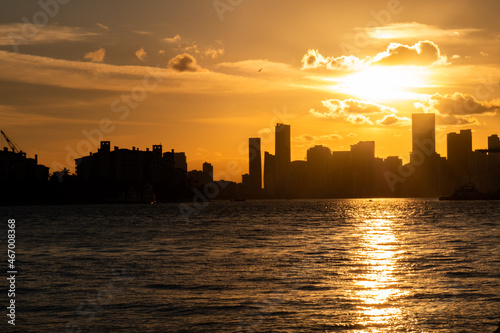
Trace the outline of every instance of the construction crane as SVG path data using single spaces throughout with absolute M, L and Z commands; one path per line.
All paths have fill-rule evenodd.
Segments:
M 18 145 L 13 142 L 4 132 L 0 130 L 0 132 L 5 139 L 10 148 L 11 148 L 12 152 L 18 153 L 18 154 L 22 152 L 21 148 L 20 150 L 18 146 Z

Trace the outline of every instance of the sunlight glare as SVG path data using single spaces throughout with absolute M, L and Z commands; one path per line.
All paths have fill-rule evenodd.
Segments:
M 428 81 L 429 74 L 428 69 L 414 66 L 395 66 L 391 67 L 385 66 L 374 66 L 365 69 L 359 72 L 348 75 L 342 78 L 340 84 L 336 89 L 344 93 L 373 101 L 398 100 L 412 99 L 418 96 L 412 89 L 425 87 L 429 86 Z

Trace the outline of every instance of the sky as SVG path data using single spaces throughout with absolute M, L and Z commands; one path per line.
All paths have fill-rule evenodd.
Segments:
M 111 141 L 111 146 L 145 149 L 161 143 L 164 150 L 186 152 L 189 170 L 200 169 L 206 160 L 214 165 L 215 173 L 231 169 L 230 178 L 237 182 L 248 169 L 248 137 L 262 137 L 263 150 L 274 153 L 274 126 L 277 122 L 291 124 L 292 160 L 305 160 L 307 148 L 324 144 L 334 151 L 348 150 L 359 141 L 375 141 L 377 157 L 398 156 L 407 162 L 411 148 L 411 113 L 433 112 L 437 116 L 437 152 L 446 157 L 446 134 L 472 128 L 474 149 L 487 148 L 487 136 L 500 133 L 500 14 L 500 3 L 496 0 L 377 0 L 337 1 L 185 0 L 181 1 L 155 0 L 134 1 L 128 0 L 6 0 L 0 15 L 0 127 L 30 158 L 37 154 L 40 162 L 55 171 L 66 167 L 74 171 L 74 159 L 96 151 L 100 140 Z

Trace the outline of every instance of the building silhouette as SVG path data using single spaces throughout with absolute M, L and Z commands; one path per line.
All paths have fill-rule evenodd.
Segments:
M 278 123 L 275 128 L 275 193 L 282 197 L 288 197 L 289 177 L 291 158 L 291 140 L 290 138 L 291 134 L 290 125 L 287 125 Z
M 267 196 L 272 197 L 275 195 L 276 171 L 276 159 L 274 155 L 268 152 L 265 152 L 264 157 L 264 188 Z
M 332 161 L 331 152 L 329 148 L 321 145 L 317 145 L 307 150 L 307 175 L 308 193 L 310 198 L 320 197 L 320 198 L 329 196 L 332 189 L 332 176 L 331 167 Z
M 495 134 L 488 137 L 488 150 L 492 152 L 500 152 L 500 139 L 498 135 Z
M 187 161 L 184 153 L 178 153 L 173 150 L 163 153 L 161 145 L 154 145 L 151 151 L 148 147 L 145 152 L 134 147 L 130 149 L 121 149 L 116 146 L 111 150 L 109 141 L 102 141 L 97 153 L 93 153 L 75 160 L 76 164 L 76 175 L 82 186 L 81 192 L 86 194 L 79 200 L 101 202 L 134 202 L 169 201 L 180 199 L 186 197 L 188 188 L 187 177 Z
M 248 179 L 249 186 L 249 190 L 253 192 L 257 192 L 261 190 L 262 186 L 262 169 L 261 146 L 261 138 L 249 138 L 249 181 Z
M 36 203 L 45 200 L 49 176 L 49 168 L 43 165 L 38 164 L 38 157 L 36 154 L 34 158 L 28 158 L 25 152 L 16 150 L 5 147 L 0 152 L 0 187 L 3 191 L 0 191 L 0 204 L 21 202 L 24 203 Z
M 466 130 L 461 130 L 460 133 L 451 133 L 447 134 L 447 154 L 448 164 L 450 168 L 452 180 L 454 187 L 468 185 L 471 181 L 471 175 L 473 167 L 472 133 L 470 129 Z
M 375 172 L 375 141 L 364 141 L 351 146 L 351 155 L 352 183 L 354 196 L 359 197 L 369 197 L 374 194 Z
M 451 195 L 456 188 L 473 185 L 481 192 L 500 199 L 500 139 L 496 133 L 488 137 L 488 148 L 472 150 L 472 132 L 469 128 L 447 135 L 447 158 L 442 157 L 436 152 L 435 137 L 435 114 L 413 114 L 412 119 L 412 149 L 409 163 L 403 165 L 403 160 L 397 156 L 390 156 L 383 159 L 375 156 L 375 141 L 362 141 L 352 145 L 348 151 L 330 150 L 328 146 L 316 145 L 308 149 L 305 160 L 291 161 L 291 125 L 277 124 L 275 128 L 275 155 L 264 151 L 264 164 L 262 173 L 261 138 L 249 138 L 249 173 L 242 176 L 242 183 L 214 179 L 214 169 L 211 163 L 205 162 L 202 169 L 188 171 L 187 154 L 173 150 L 163 152 L 163 145 L 154 145 L 146 150 L 112 147 L 110 141 L 101 141 L 98 151 L 76 159 L 76 175 L 71 175 L 67 169 L 54 172 L 49 181 L 49 168 L 38 164 L 37 156 L 32 160 L 14 146 L 0 150 L 0 186 L 5 190 L 0 193 L 0 203 L 108 203 L 163 202 L 194 200 L 205 202 L 216 199 L 267 198 L 361 198 L 384 197 L 433 197 Z
M 213 182 L 214 180 L 213 176 L 214 172 L 214 170 L 213 165 L 207 162 L 203 163 L 203 170 L 202 170 L 205 177 L 207 178 L 208 182 Z
M 423 113 L 419 114 L 412 114 L 412 155 L 416 154 L 419 152 L 425 155 L 429 156 L 436 153 L 435 142 L 435 114 L 431 113 Z

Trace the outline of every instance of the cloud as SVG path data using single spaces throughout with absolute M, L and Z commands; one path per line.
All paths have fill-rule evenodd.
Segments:
M 204 69 L 198 65 L 195 58 L 191 55 L 186 53 L 182 54 L 180 54 L 176 56 L 169 61 L 168 67 L 176 71 L 181 72 L 198 72 L 206 70 Z
M 109 26 L 103 25 L 105 24 L 97 23 L 96 24 L 97 26 L 104 30 L 109 30 Z
M 382 119 L 377 121 L 378 126 L 379 125 L 386 126 L 410 126 L 411 124 L 411 119 L 410 119 L 406 117 L 399 117 L 393 114 L 392 115 L 388 115 L 386 116 Z
M 0 25 L 0 46 L 15 45 L 21 46 L 24 45 L 32 45 L 47 44 L 59 42 L 73 42 L 84 41 L 100 34 L 89 32 L 77 27 L 70 27 L 50 25 L 44 26 L 42 27 L 30 26 L 31 28 L 27 29 L 25 24 L 21 23 L 15 23 L 13 24 L 6 24 Z
M 284 81 L 282 74 L 276 76 L 266 80 L 248 77 L 248 75 L 240 74 L 216 72 L 206 70 L 190 73 L 190 75 L 172 69 L 152 67 L 142 65 L 126 66 L 86 61 L 75 61 L 3 51 L 0 50 L 0 81 L 38 85 L 45 87 L 62 87 L 66 89 L 71 89 L 121 93 L 136 87 L 144 87 L 146 80 L 148 86 L 154 86 L 154 82 L 161 83 L 153 90 L 157 93 L 171 93 L 218 94 L 222 92 L 230 94 L 248 94 L 256 96 L 265 93 L 280 91 L 297 91 L 297 81 Z M 282 64 L 286 68 L 290 68 L 291 73 L 303 74 L 298 70 L 292 71 L 291 66 Z M 280 67 L 280 63 L 274 63 L 275 67 Z M 256 68 L 257 76 L 263 73 L 258 73 Z
M 408 118 L 400 118 L 394 115 L 397 111 L 396 109 L 386 106 L 371 102 L 352 99 L 341 100 L 333 99 L 323 100 L 322 103 L 328 110 L 327 112 L 319 112 L 312 108 L 309 112 L 313 117 L 327 119 L 334 119 L 341 118 L 353 124 L 368 124 L 373 125 L 373 121 L 368 116 L 385 114 L 387 116 L 376 122 L 380 125 L 405 124 Z
M 375 103 L 370 102 L 351 99 L 342 100 L 332 99 L 327 100 L 323 100 L 322 103 L 329 111 L 323 113 L 312 110 L 309 112 L 314 116 L 320 118 L 336 118 L 344 116 L 350 114 L 360 115 L 361 114 L 373 114 L 394 113 L 398 112 L 395 109 Z
M 214 59 L 224 54 L 225 50 L 222 48 L 214 49 L 216 48 L 209 48 L 204 51 L 204 55 L 209 57 L 213 59 Z
M 353 124 L 359 125 L 366 124 L 373 125 L 373 122 L 367 117 L 363 115 L 359 114 L 350 114 L 345 120 Z
M 354 56 L 350 56 L 330 57 L 324 57 L 320 54 L 318 50 L 309 49 L 306 55 L 303 56 L 302 61 L 302 69 L 314 69 L 324 67 L 330 70 L 355 70 L 359 69 L 363 66 L 364 62 L 358 58 Z
M 103 62 L 104 59 L 106 54 L 106 50 L 103 48 L 101 48 L 97 50 L 92 52 L 85 53 L 84 58 L 93 62 Z
M 429 38 L 429 37 L 448 40 L 451 38 L 463 38 L 472 34 L 484 31 L 480 29 L 452 29 L 442 28 L 430 25 L 414 22 L 403 22 L 401 23 L 392 23 L 384 26 L 372 27 L 368 27 L 364 29 L 367 35 L 371 38 L 386 40 L 389 39 L 402 39 L 406 38 L 410 39 L 421 38 Z
M 469 126 L 473 125 L 478 126 L 482 124 L 475 117 L 457 116 L 444 116 L 438 115 L 437 119 L 437 123 L 440 125 L 454 125 L 461 126 L 465 125 Z
M 178 42 L 182 39 L 180 35 L 178 34 L 174 35 L 176 36 L 170 38 L 168 37 L 163 39 L 163 41 L 167 42 L 168 43 L 173 43 Z
M 418 102 L 413 104 L 417 109 L 421 109 L 427 112 L 437 112 L 441 115 L 446 116 L 453 116 L 476 115 L 480 114 L 489 115 L 493 115 L 499 112 L 500 108 L 500 100 L 482 101 L 477 100 L 474 96 L 457 92 L 453 94 L 440 94 L 438 93 L 431 96 L 429 98 L 426 102 Z
M 222 48 L 216 48 L 210 47 L 204 48 L 199 46 L 195 44 L 190 45 L 179 48 L 182 52 L 187 53 L 199 55 L 213 59 L 215 59 L 220 56 L 224 54 L 225 50 Z
M 371 62 L 371 64 L 395 66 L 393 65 L 408 65 L 427 66 L 435 64 L 439 64 L 444 65 L 449 63 L 447 57 L 442 55 L 438 45 L 430 41 L 420 41 L 412 46 L 405 45 L 398 43 L 392 43 L 388 46 L 387 50 L 376 55 Z
M 140 49 L 135 52 L 136 57 L 141 61 L 145 61 L 145 60 L 147 57 L 147 53 L 142 46 Z
M 385 51 L 378 53 L 374 58 L 368 57 L 362 60 L 353 55 L 348 56 L 344 55 L 337 57 L 325 57 L 320 54 L 318 50 L 309 49 L 302 59 L 302 70 L 310 69 L 325 68 L 329 70 L 352 71 L 360 70 L 372 65 L 384 65 L 388 66 L 407 65 L 421 66 L 440 65 L 445 65 L 449 64 L 448 58 L 444 55 L 442 55 L 438 45 L 430 41 L 420 41 L 411 46 L 405 45 L 398 43 L 391 43 Z
M 358 134 L 354 133 L 349 133 L 347 136 L 351 138 L 354 138 L 358 136 Z
M 299 136 L 292 139 L 294 142 L 301 143 L 308 143 L 324 141 L 327 141 L 340 140 L 344 138 L 341 135 L 337 134 L 331 134 L 319 136 L 315 136 L 307 134 L 304 134 Z

